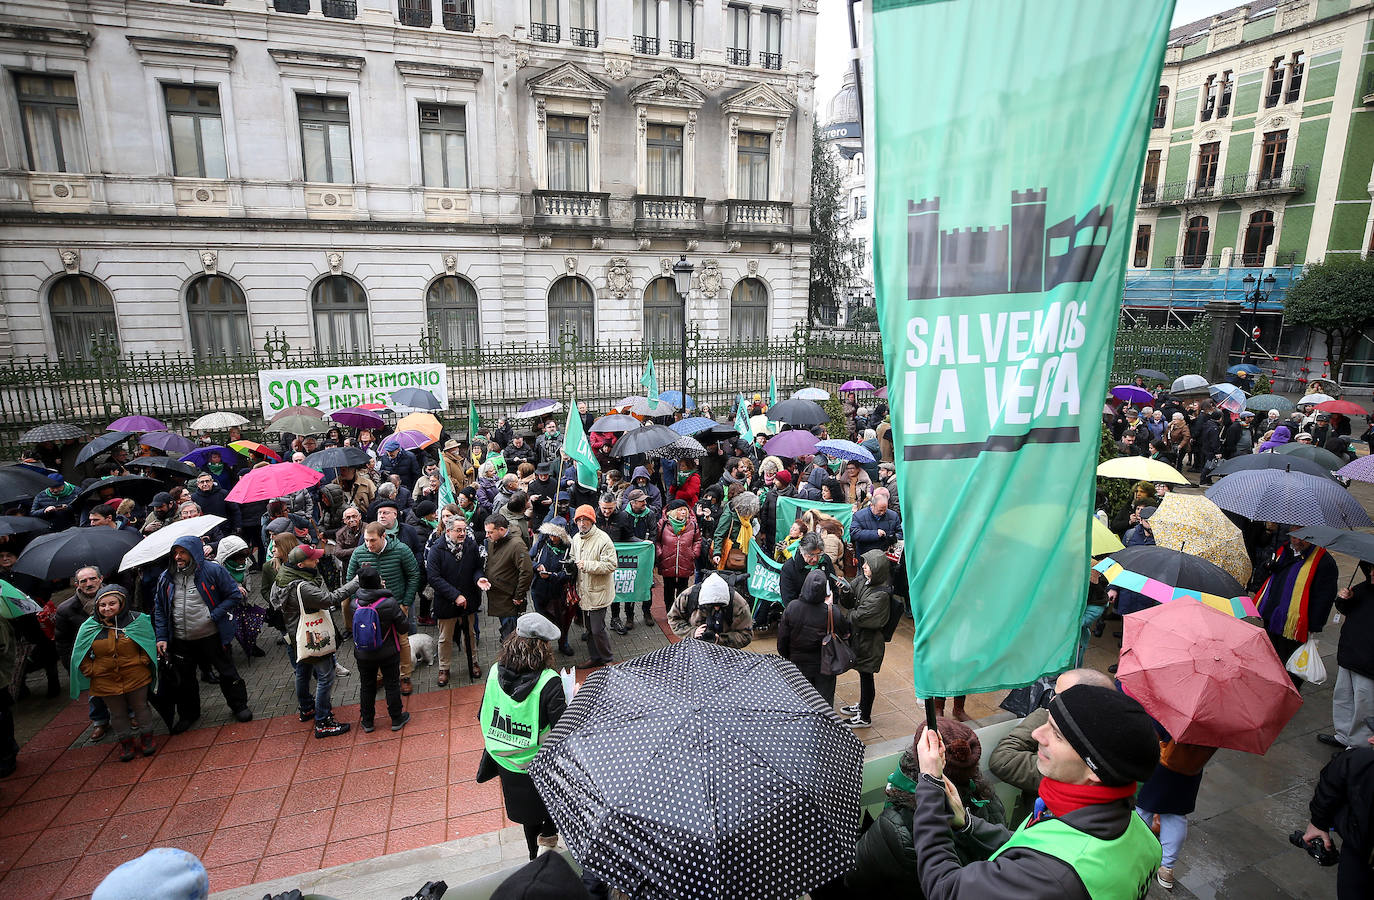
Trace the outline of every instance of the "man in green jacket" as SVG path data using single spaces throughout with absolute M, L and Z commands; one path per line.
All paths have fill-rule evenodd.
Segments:
M 350 559 L 346 577 L 352 581 L 361 565 L 372 564 L 381 577 L 386 588 L 399 603 L 408 617 L 420 584 L 420 569 L 414 554 L 409 548 L 394 537 L 388 537 L 385 526 L 373 521 L 365 527 L 363 544 L 355 549 Z M 401 647 L 401 690 L 403 695 L 410 695 L 413 690 L 411 679 L 412 659 L 408 632 L 400 635 Z

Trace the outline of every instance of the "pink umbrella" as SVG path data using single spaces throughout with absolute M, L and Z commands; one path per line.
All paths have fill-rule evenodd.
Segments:
M 874 390 L 874 386 L 869 382 L 862 380 L 852 380 L 844 382 L 840 387 L 840 391 L 870 391 Z
M 1185 598 L 1125 616 L 1123 646 L 1117 675 L 1123 686 L 1169 733 L 1175 741 L 1263 754 L 1303 703 L 1263 628 L 1211 608 L 1194 600 Z
M 280 463 L 253 469 L 244 474 L 230 491 L 226 499 L 231 502 L 246 503 L 282 497 L 318 483 L 323 477 L 323 473 L 302 464 L 294 463 Z
M 883 399 L 888 399 L 888 386 L 885 385 L 878 388 L 875 393 L 875 397 Z

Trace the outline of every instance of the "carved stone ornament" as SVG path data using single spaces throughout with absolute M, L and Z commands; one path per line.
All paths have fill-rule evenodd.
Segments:
M 759 264 L 757 259 L 749 259 L 746 264 L 747 273 L 751 276 L 757 276 L 759 269 Z
M 59 255 L 60 261 L 65 271 L 72 274 L 79 272 L 80 264 L 80 260 L 79 251 L 72 249 L 64 249 L 59 251 Z
M 662 275 L 666 277 L 671 277 L 673 268 L 674 260 L 670 257 L 661 257 L 659 261 Z
M 638 249 L 642 251 L 646 251 L 650 249 L 652 242 L 650 238 L 644 237 L 638 238 Z
M 637 111 L 637 133 L 642 140 L 645 136 L 647 131 L 648 117 L 648 110 L 644 107 L 639 107 Z
M 1203 136 L 1205 140 L 1210 140 L 1214 139 L 1217 135 L 1216 129 L 1208 129 Z
M 688 112 L 686 128 L 686 133 L 687 137 L 691 138 L 695 137 L 698 117 L 696 109 Z
M 773 242 L 771 246 L 771 252 L 774 254 L 782 254 L 786 252 L 784 242 Z
M 451 275 L 456 274 L 456 270 L 458 261 L 455 254 L 450 253 L 443 256 L 443 263 L 447 274 Z
M 736 142 L 738 139 L 739 124 L 740 124 L 739 116 L 730 116 L 729 121 L 729 137 L 732 142 Z
M 714 259 L 705 259 L 702 264 L 698 278 L 699 289 L 704 296 L 709 299 L 716 299 L 722 287 L 722 277 L 718 261 Z
M 718 69 L 703 69 L 701 73 L 702 82 L 709 90 L 714 90 L 720 87 L 724 82 L 725 73 Z
M 730 253 L 736 252 L 740 249 L 741 243 L 737 240 L 731 240 L 726 243 L 726 251 Z
M 217 252 L 212 250 L 204 250 L 200 252 L 200 259 L 204 270 L 206 274 L 214 274 L 217 267 Z
M 631 288 L 631 272 L 628 257 L 615 257 L 610 260 L 607 269 L 606 280 L 609 291 L 614 298 L 621 299 L 627 296 Z
M 685 244 L 685 248 L 687 252 L 697 252 L 699 245 L 699 241 L 696 239 L 688 239 Z
M 590 104 L 589 126 L 591 133 L 597 133 L 599 129 L 602 107 L 600 101 L 595 101 Z
M 514 63 L 517 69 L 527 67 L 530 62 L 530 54 L 528 49 L 522 47 L 516 50 L 514 56 Z
M 552 240 L 551 235 L 546 234 L 542 234 L 538 237 L 540 249 L 547 249 L 551 246 Z
M 618 57 L 606 56 L 603 64 L 606 74 L 616 81 L 626 77 L 630 74 L 631 64 L 630 60 Z
M 327 261 L 331 274 L 336 275 L 341 274 L 343 262 L 343 254 L 339 251 L 329 251 L 326 255 Z
M 535 106 L 537 123 L 542 127 L 546 125 L 546 99 L 542 97 L 538 97 L 535 101 Z
M 593 237 L 591 240 L 591 247 L 595 250 L 600 250 L 604 249 L 605 241 L 603 236 L 598 235 Z
M 566 256 L 564 259 L 565 270 L 568 275 L 576 274 L 578 265 L 578 258 L 574 256 Z
M 666 67 L 660 75 L 663 86 L 664 93 L 671 95 L 675 95 L 680 92 L 682 80 L 680 71 L 673 67 Z

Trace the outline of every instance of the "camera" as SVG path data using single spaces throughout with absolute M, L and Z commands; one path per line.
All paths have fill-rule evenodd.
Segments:
M 702 637 L 705 640 L 707 635 L 711 635 L 713 640 L 725 630 L 724 612 L 724 608 L 718 606 L 709 613 L 705 614 L 703 622 L 704 630 Z
M 1314 838 L 1309 841 L 1303 842 L 1303 836 L 1304 832 L 1295 830 L 1289 836 L 1290 843 L 1297 847 L 1306 851 L 1320 866 L 1329 867 L 1338 864 L 1339 852 L 1333 848 L 1329 848 L 1318 838 Z

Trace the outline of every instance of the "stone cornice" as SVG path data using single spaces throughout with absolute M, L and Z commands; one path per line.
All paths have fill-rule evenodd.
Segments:
M 13 23 L 0 23 L 0 41 L 18 41 L 22 42 L 76 46 L 87 48 L 93 42 L 94 36 L 89 32 L 78 29 L 72 29 Z
M 475 81 L 480 80 L 483 73 L 482 69 L 475 67 L 456 66 L 409 60 L 395 60 L 395 66 L 402 75 L 413 78 L 432 78 L 448 80 Z
M 236 57 L 237 47 L 227 44 L 202 42 L 171 38 L 136 35 L 125 35 L 129 43 L 145 62 L 174 63 L 178 64 L 193 63 L 218 63 L 226 66 Z
M 363 68 L 366 61 L 364 57 L 348 55 L 278 48 L 269 48 L 268 53 L 281 68 L 300 67 L 345 70 L 357 72 Z

